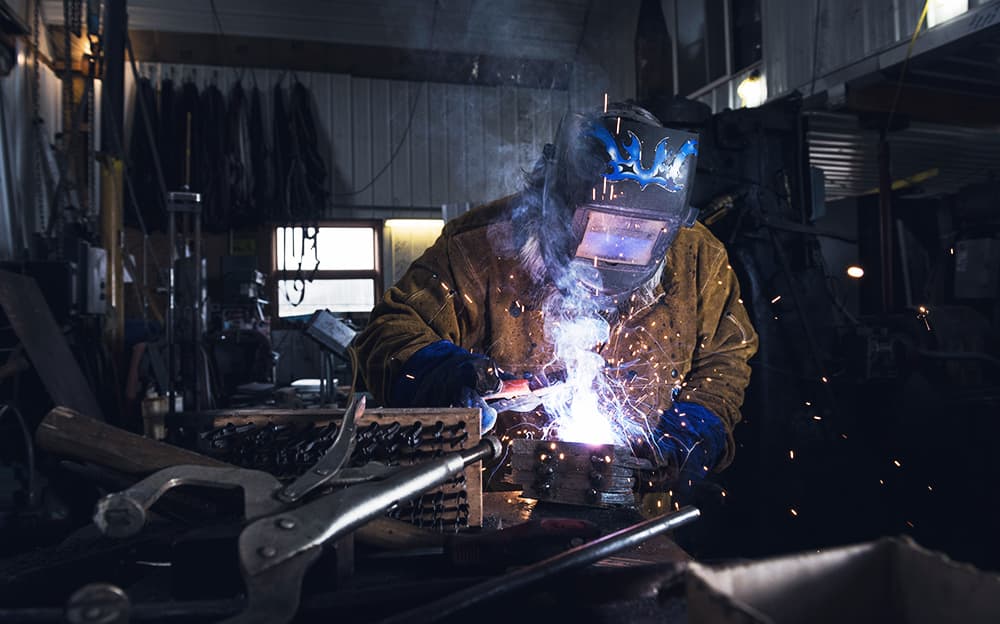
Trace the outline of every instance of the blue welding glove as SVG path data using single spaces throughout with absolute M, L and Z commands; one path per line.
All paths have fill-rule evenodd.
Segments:
M 677 472 L 675 484 L 681 487 L 687 486 L 703 478 L 712 470 L 722 457 L 726 447 L 727 436 L 725 427 L 721 420 L 710 410 L 696 403 L 676 402 L 671 408 L 663 413 L 657 426 L 654 430 L 654 438 L 659 455 L 660 463 L 675 468 Z
M 483 400 L 482 396 L 498 391 L 501 383 L 493 360 L 485 356 L 473 354 L 449 341 L 441 340 L 424 347 L 412 355 L 407 361 L 393 385 L 390 400 L 394 407 L 478 407 L 482 412 L 482 432 L 490 431 L 496 423 L 497 412 Z

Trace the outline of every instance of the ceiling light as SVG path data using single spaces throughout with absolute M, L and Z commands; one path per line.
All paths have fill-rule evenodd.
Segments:
M 742 107 L 757 107 L 763 104 L 767 98 L 767 93 L 766 82 L 763 75 L 760 71 L 755 69 L 748 74 L 739 84 L 737 88 L 737 94 L 740 99 Z

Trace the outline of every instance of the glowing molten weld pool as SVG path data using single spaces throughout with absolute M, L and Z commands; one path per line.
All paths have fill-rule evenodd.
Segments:
M 652 468 L 649 461 L 635 457 L 629 448 L 611 444 L 592 445 L 566 441 L 517 439 L 512 444 L 512 481 L 523 488 L 522 496 L 551 502 L 600 507 L 636 506 L 634 491 L 638 471 Z

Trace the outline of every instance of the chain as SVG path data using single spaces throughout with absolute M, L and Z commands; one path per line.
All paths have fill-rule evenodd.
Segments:
M 44 156 L 42 150 L 46 147 L 42 131 L 42 120 L 40 114 L 40 59 L 41 51 L 40 24 L 41 0 L 35 0 L 34 4 L 32 30 L 34 50 L 31 83 L 30 88 L 32 112 L 32 123 L 35 137 L 34 162 L 35 187 L 34 194 L 35 213 L 38 219 L 40 228 L 44 230 L 46 226 L 46 216 L 44 210 L 43 198 L 45 185 L 42 160 Z
M 69 21 L 67 21 L 65 27 L 78 37 L 82 36 L 82 0 L 68 0 L 69 8 Z
M 63 34 L 64 38 L 63 60 L 64 66 L 62 89 L 63 106 L 62 117 L 62 125 L 63 143 L 65 143 L 68 137 L 68 131 L 71 131 L 68 115 L 71 115 L 72 107 L 72 75 L 71 30 L 70 25 L 71 15 L 71 0 L 63 0 L 64 24 Z
M 94 78 L 92 70 L 87 79 L 91 86 L 87 89 L 88 131 L 88 146 L 87 171 L 88 180 L 87 184 L 89 192 L 87 212 L 89 218 L 96 218 L 98 214 L 99 199 L 97 195 L 98 188 L 96 163 L 97 159 L 97 149 L 95 135 L 95 90 L 93 86 Z
M 92 64 L 88 75 L 91 87 L 88 94 L 88 180 L 89 198 L 88 215 L 90 219 L 97 219 L 99 212 L 99 183 L 97 169 L 97 160 L 98 148 L 96 140 L 96 90 L 93 86 L 95 76 L 96 66 Z M 87 0 L 87 36 L 91 43 L 92 63 L 99 63 L 102 57 L 100 41 L 100 28 L 101 0 Z

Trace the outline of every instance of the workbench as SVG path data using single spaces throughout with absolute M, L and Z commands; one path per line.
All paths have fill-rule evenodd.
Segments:
M 585 569 L 546 580 L 488 605 L 511 604 L 520 610 L 531 609 L 540 617 L 584 621 L 677 622 L 685 610 L 680 580 L 682 565 L 690 557 L 668 537 L 653 537 L 634 549 L 608 557 Z M 372 549 L 371 543 L 356 536 L 356 552 L 349 553 L 354 569 L 344 576 L 329 565 L 316 565 L 307 578 L 300 613 L 306 618 L 328 618 L 333 613 L 347 621 L 377 621 L 460 591 L 479 582 L 502 581 L 505 569 L 455 569 L 437 548 Z M 101 557 L 98 567 L 79 557 L 80 551 L 108 549 L 108 543 L 85 531 L 63 557 L 61 545 L 49 553 L 35 553 L 25 561 L 7 563 L 9 589 L 24 588 L 18 595 L 32 605 L 32 586 L 44 586 L 49 608 L 64 603 L 72 589 L 95 580 L 133 575 L 125 589 L 133 603 L 144 605 L 135 621 L 177 621 L 177 609 L 188 609 L 182 621 L 216 621 L 195 616 L 212 612 L 220 615 L 239 608 L 238 595 L 226 593 L 193 597 L 199 600 L 181 607 L 164 589 L 177 584 L 177 570 L 128 566 L 115 572 L 122 564 L 120 549 Z M 179 463 L 221 465 L 215 460 L 110 427 L 69 410 L 58 409 L 49 414 L 38 433 L 40 445 L 49 451 L 137 474 Z M 485 534 L 543 518 L 570 518 L 595 523 L 604 535 L 636 524 L 643 519 L 636 509 L 583 507 L 520 498 L 518 491 L 489 491 L 481 496 L 482 527 L 462 533 Z M 216 563 L 208 553 L 196 554 L 186 567 L 204 579 L 206 595 L 219 588 L 222 577 L 196 562 Z M 127 550 L 129 558 L 141 557 L 146 539 L 155 544 L 158 531 L 154 525 L 149 535 L 141 535 Z M 475 616 L 478 623 L 510 620 L 510 612 L 491 607 Z M 445 621 L 467 621 L 469 610 Z M 136 570 L 142 570 L 142 578 L 134 577 Z

